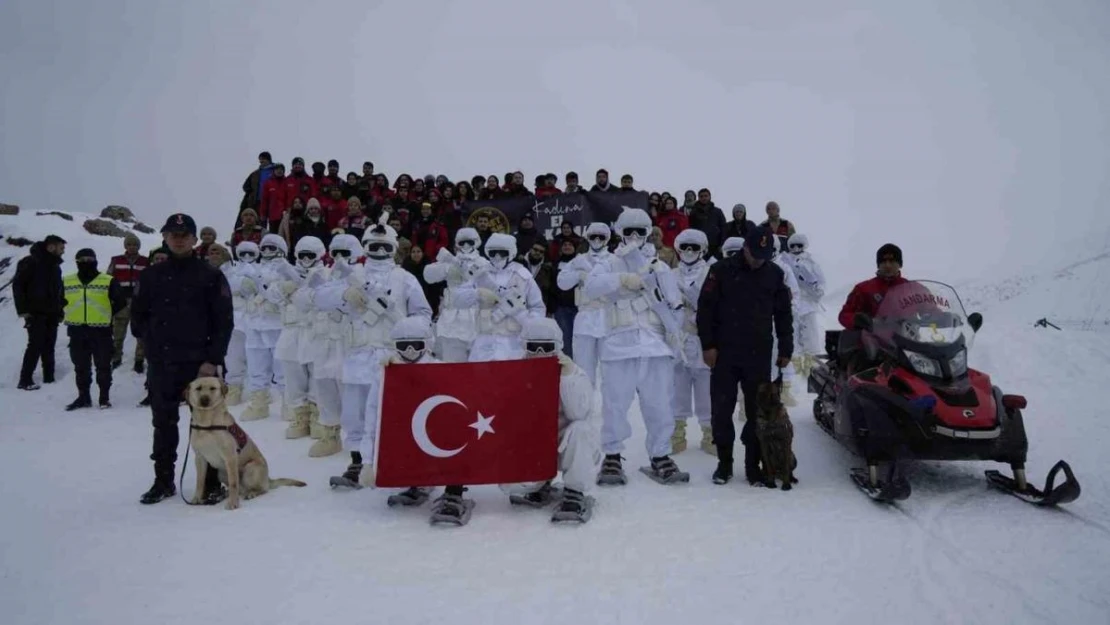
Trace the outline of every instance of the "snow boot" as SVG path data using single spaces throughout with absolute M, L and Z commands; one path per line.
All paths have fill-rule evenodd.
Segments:
M 76 400 L 72 402 L 65 407 L 65 411 L 73 411 L 78 409 L 92 407 L 92 401 L 87 391 L 83 392 L 80 392 Z
M 268 390 L 257 390 L 252 393 L 249 403 L 240 416 L 240 421 L 253 421 L 268 418 L 270 410 L 270 395 Z
M 172 478 L 167 481 L 156 479 L 152 486 L 140 497 L 140 503 L 146 505 L 157 503 L 176 494 L 176 490 Z
M 339 438 L 340 434 L 340 426 L 321 425 L 322 432 L 320 439 L 313 443 L 308 452 L 309 457 L 325 457 L 337 454 L 342 450 L 342 445 Z
M 701 425 L 702 438 L 701 439 L 700 447 L 702 451 L 712 456 L 717 456 L 717 449 L 713 441 L 712 425 Z
M 309 413 L 308 406 L 299 406 L 293 410 L 293 422 L 286 428 L 285 435 L 285 439 L 298 439 L 303 438 L 309 435 Z
M 792 386 L 792 382 L 785 382 L 784 380 L 782 387 L 781 398 L 782 402 L 785 407 L 797 407 L 797 402 L 791 391 Z
M 679 470 L 677 466 L 669 456 L 652 457 L 650 466 L 646 467 L 640 467 L 642 472 L 658 483 L 666 485 L 685 483 L 689 483 L 689 473 L 684 472 Z
M 721 485 L 727 484 L 733 476 L 733 466 L 731 460 L 720 460 L 717 467 L 712 476 L 712 481 L 714 484 Z
M 550 481 L 542 485 L 538 490 L 525 494 L 510 494 L 510 503 L 514 505 L 519 505 L 537 508 L 543 508 L 549 505 L 557 499 L 561 495 L 561 490 L 553 486 Z
M 687 447 L 686 434 L 686 423 L 685 419 L 680 419 L 675 421 L 674 431 L 671 438 L 672 452 L 674 455 L 685 451 Z
M 555 510 L 550 521 L 554 523 L 564 523 L 569 522 L 586 523 L 591 519 L 594 503 L 594 499 L 579 491 L 567 488 L 564 492 L 562 500 Z
M 458 526 L 465 526 L 468 522 L 475 504 L 473 499 L 465 499 L 460 491 L 465 492 L 466 488 L 447 487 L 451 490 L 435 500 L 432 509 L 430 519 L 430 524 L 452 524 Z
M 605 457 L 598 475 L 597 480 L 597 485 L 623 485 L 627 484 L 627 477 L 622 466 L 622 459 L 620 454 L 608 454 Z
M 411 487 L 397 494 L 391 495 L 387 498 L 387 505 L 391 507 L 398 506 L 412 507 L 413 506 L 419 506 L 426 502 L 434 489 L 430 487 Z
M 229 406 L 237 406 L 241 404 L 243 400 L 242 394 L 244 388 L 240 385 L 228 385 L 228 391 L 225 402 Z
M 351 452 L 351 462 L 344 473 L 340 476 L 334 476 L 330 478 L 329 483 L 332 488 L 343 487 L 357 490 L 363 488 L 359 480 L 363 467 L 361 454 L 358 452 Z
M 282 420 L 288 422 L 293 422 L 295 419 L 295 409 L 285 403 L 284 398 L 283 400 L 281 412 Z
M 319 421 L 320 412 L 317 405 L 310 402 L 308 406 L 310 412 L 309 425 L 309 434 L 310 438 L 317 440 L 321 438 L 323 431 Z

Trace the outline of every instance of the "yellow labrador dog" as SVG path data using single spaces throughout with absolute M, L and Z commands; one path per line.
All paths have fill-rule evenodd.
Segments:
M 228 486 L 227 510 L 239 508 L 240 497 L 251 499 L 281 485 L 301 487 L 306 486 L 306 482 L 285 478 L 273 479 L 269 477 L 267 462 L 254 442 L 237 424 L 225 405 L 228 388 L 221 379 L 214 377 L 202 377 L 191 382 L 186 391 L 186 401 L 191 409 L 191 446 L 195 453 L 197 481 L 192 503 L 200 503 L 204 496 L 205 478 L 209 465 L 216 467 L 221 481 Z

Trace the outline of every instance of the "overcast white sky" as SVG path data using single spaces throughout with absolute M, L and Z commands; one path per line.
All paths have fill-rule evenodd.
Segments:
M 1110 3 L 1098 0 L 794 1 L 562 0 L 558 3 L 515 0 L 244 1 L 4 0 L 0 4 L 0 93 L 2 113 L 0 200 L 38 209 L 96 210 L 107 204 L 126 204 L 151 223 L 179 209 L 217 227 L 223 240 L 241 196 L 240 185 L 263 148 L 279 161 L 339 159 L 344 174 L 369 159 L 389 175 L 441 173 L 456 177 L 523 169 L 529 182 L 538 172 L 578 170 L 585 180 L 601 165 L 615 175 L 631 171 L 642 189 L 673 191 L 709 186 L 719 207 L 744 202 L 755 216 L 771 198 L 807 233 L 835 284 L 860 279 L 874 270 L 874 249 L 889 240 L 903 245 L 909 275 L 955 279 L 967 262 L 978 268 L 1036 261 L 1042 252 L 1109 240 L 1110 158 Z

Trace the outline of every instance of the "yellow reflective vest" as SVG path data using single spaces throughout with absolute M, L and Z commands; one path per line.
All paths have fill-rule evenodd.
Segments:
M 105 273 L 101 273 L 86 285 L 82 283 L 76 273 L 63 277 L 63 287 L 66 300 L 64 323 L 68 326 L 110 327 L 112 323 L 112 313 L 109 289 L 112 280 L 111 276 Z

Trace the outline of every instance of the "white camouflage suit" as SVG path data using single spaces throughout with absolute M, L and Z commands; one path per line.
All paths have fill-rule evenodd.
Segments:
M 610 256 L 607 246 L 612 232 L 608 225 L 600 222 L 594 222 L 587 227 L 585 234 L 589 247 L 589 253 L 577 255 L 570 263 L 561 264 L 557 279 L 557 285 L 561 290 L 575 290 L 575 301 L 578 311 L 574 319 L 572 351 L 575 363 L 583 370 L 592 385 L 597 386 L 598 357 L 600 350 L 600 346 L 607 332 L 605 307 L 602 301 L 586 297 L 584 287 L 587 277 L 595 266 L 607 260 Z
M 424 268 L 424 278 L 429 284 L 446 283 L 435 326 L 437 352 L 445 362 L 466 362 L 469 357 L 470 347 L 477 335 L 477 302 L 473 295 L 476 288 L 469 274 L 476 262 L 482 259 L 477 250 L 481 238 L 474 228 L 461 228 L 456 235 L 455 243 L 456 255 L 445 248 L 440 250 L 435 261 Z M 469 291 L 471 295 L 469 299 L 471 306 L 462 306 L 459 302 L 467 302 L 467 296 L 459 294 Z
M 322 241 L 315 236 L 306 236 L 297 241 L 295 248 L 296 264 L 286 271 L 282 279 L 277 285 L 282 297 L 282 317 L 283 327 L 274 353 L 284 373 L 285 389 L 283 403 L 291 417 L 292 423 L 286 431 L 286 438 L 295 439 L 309 436 L 317 416 L 315 394 L 312 382 L 312 317 L 311 299 L 305 286 L 308 275 L 321 265 L 326 250 Z
M 243 279 L 244 287 L 253 284 L 256 293 L 248 300 L 244 314 L 246 325 L 247 385 L 250 403 L 239 418 L 245 422 L 269 417 L 271 399 L 270 386 L 275 385 L 283 393 L 284 376 L 279 367 L 275 367 L 274 353 L 282 328 L 281 314 L 284 297 L 277 286 L 287 271 L 291 268 L 287 260 L 288 248 L 284 238 L 275 234 L 266 234 L 259 246 L 261 259 L 253 275 Z
M 478 307 L 478 333 L 470 349 L 468 362 L 480 362 L 521 359 L 524 354 L 520 336 L 521 326 L 530 317 L 545 318 L 546 310 L 540 289 L 529 271 L 522 265 L 513 261 L 517 254 L 515 237 L 496 232 L 487 240 L 485 250 L 490 260 L 480 259 L 475 261 L 471 274 L 476 288 L 469 290 L 460 289 L 458 302 L 460 307 Z
M 797 353 L 798 321 L 798 304 L 800 297 L 800 289 L 792 267 L 792 263 L 785 258 L 786 254 L 781 251 L 781 239 L 777 237 L 772 237 L 774 248 L 773 262 L 783 270 L 785 283 L 791 293 L 792 312 L 794 323 L 793 334 L 795 338 L 794 353 Z M 795 375 L 795 370 L 793 361 L 782 369 L 783 389 L 782 400 L 785 405 L 791 407 L 796 405 L 796 401 L 793 397 L 792 388 Z M 778 357 L 777 335 L 773 338 L 772 357 L 772 378 L 776 376 L 775 362 Z
M 650 459 L 669 457 L 675 418 L 671 412 L 674 383 L 674 366 L 678 337 L 669 338 L 664 320 L 660 317 L 651 298 L 658 291 L 668 309 L 677 310 L 683 302 L 673 272 L 661 261 L 651 258 L 644 246 L 652 226 L 650 218 L 641 209 L 625 209 L 617 219 L 617 230 L 624 240 L 615 253 L 595 266 L 585 281 L 585 296 L 605 301 L 607 324 L 607 332 L 600 350 L 603 425 L 602 430 L 602 450 L 607 455 L 619 455 L 632 432 L 627 413 L 636 395 L 647 431 L 646 448 Z
M 801 295 L 797 300 L 795 306 L 799 352 L 796 352 L 795 365 L 801 375 L 807 376 L 809 371 L 816 363 L 816 356 L 823 351 L 823 341 L 819 317 L 824 308 L 821 302 L 825 293 L 826 281 L 820 266 L 810 253 L 808 239 L 804 234 L 795 233 L 788 240 L 789 252 L 785 257 L 792 265 Z
M 315 292 L 316 308 L 323 312 L 337 311 L 350 319 L 350 331 L 344 346 L 340 381 L 342 385 L 341 418 L 344 447 L 350 451 L 362 453 L 365 443 L 372 450 L 376 429 L 378 392 L 382 378 L 384 361 L 394 352 L 390 331 L 399 320 L 409 316 L 422 316 L 430 321 L 432 314 L 431 308 L 416 277 L 396 264 L 397 234 L 388 226 L 378 224 L 368 229 L 363 238 L 366 260 L 364 265 L 356 266 L 344 281 L 333 280 Z
M 244 316 L 248 300 L 256 294 L 256 284 L 253 280 L 249 283 L 250 288 L 245 289 L 243 285 L 244 278 L 256 276 L 259 253 L 257 244 L 249 241 L 242 241 L 235 247 L 236 261 L 222 264 L 220 268 L 224 273 L 233 297 L 234 319 L 234 327 L 225 360 L 226 375 L 225 380 L 229 386 L 228 395 L 228 404 L 234 406 L 242 402 L 244 384 L 246 380 L 246 321 Z
M 696 323 L 697 305 L 701 289 L 711 264 L 703 258 L 708 250 L 708 239 L 703 231 L 688 228 L 677 235 L 673 243 L 680 260 L 675 272 L 683 298 L 683 357 L 675 363 L 674 398 L 672 407 L 676 423 L 676 431 L 672 442 L 676 453 L 686 446 L 685 431 L 686 419 L 695 415 L 702 431 L 701 448 L 708 453 L 716 455 L 716 449 L 712 442 L 710 385 L 710 369 L 704 362 Z

